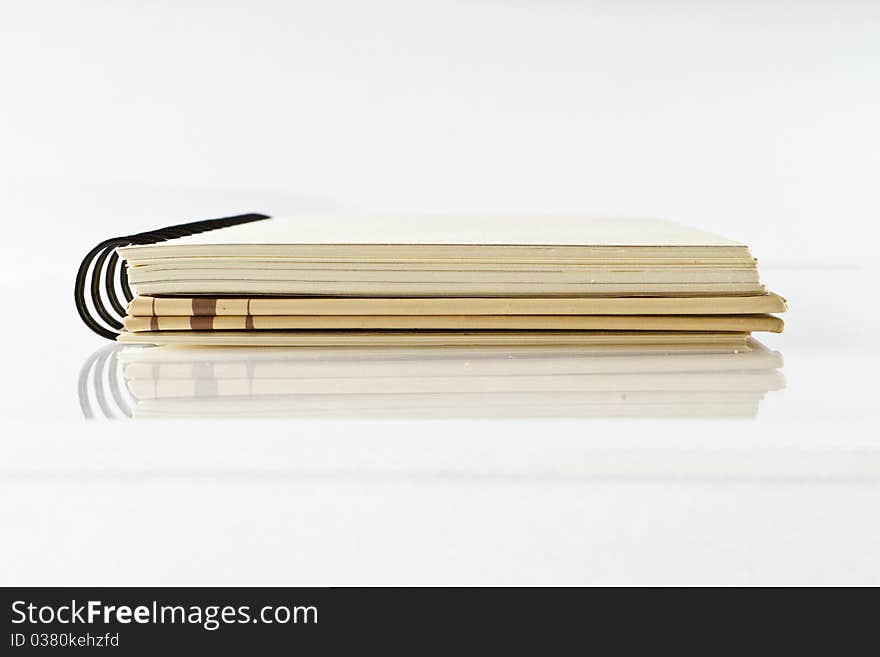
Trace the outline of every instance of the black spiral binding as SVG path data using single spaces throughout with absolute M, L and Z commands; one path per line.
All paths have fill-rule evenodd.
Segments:
M 77 274 L 74 293 L 76 306 L 81 319 L 92 331 L 105 338 L 114 340 L 123 328 L 122 320 L 126 313 L 126 306 L 134 298 L 128 282 L 127 268 L 119 259 L 115 249 L 126 246 L 151 244 L 236 225 L 267 219 L 268 215 L 253 213 L 199 221 L 170 226 L 156 230 L 106 240 L 95 246 L 82 261 Z M 101 287 L 102 281 L 112 312 L 106 307 L 102 298 Z M 87 282 L 90 291 L 92 306 L 90 310 L 86 300 Z M 119 290 L 124 298 L 120 299 Z

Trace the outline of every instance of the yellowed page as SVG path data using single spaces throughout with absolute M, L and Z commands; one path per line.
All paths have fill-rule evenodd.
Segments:
M 394 315 L 346 316 L 335 315 L 331 316 L 256 316 L 126 317 L 123 323 L 127 331 L 236 330 L 330 329 L 479 330 L 593 330 L 662 331 L 756 331 L 782 332 L 783 320 L 767 315 L 697 315 L 673 316 L 653 315 L 649 316 L 561 315 L 511 315 L 499 316 L 477 315 L 416 316 Z
M 588 297 L 524 298 L 305 298 L 254 297 L 244 298 L 138 296 L 128 305 L 129 316 L 252 315 L 560 315 L 565 314 L 588 315 L 717 314 L 759 314 L 784 312 L 787 308 L 785 299 L 773 293 L 755 296 L 699 297 L 666 298 L 655 297 L 592 298 Z
M 133 344 L 208 346 L 401 346 L 488 345 L 669 345 L 679 344 L 747 348 L 748 332 L 681 332 L 527 331 L 265 331 L 156 331 L 139 333 L 123 332 L 117 338 L 118 342 Z
M 230 279 L 225 280 L 210 278 L 199 280 L 151 282 L 132 284 L 132 288 L 140 295 L 217 295 L 282 295 L 289 296 L 306 295 L 374 297 L 484 297 L 589 296 L 593 297 L 634 296 L 646 297 L 683 296 L 695 297 L 728 295 L 737 296 L 766 294 L 765 287 L 757 283 L 660 283 L 652 282 L 626 283 L 500 283 L 482 282 L 476 279 L 472 282 L 417 282 L 289 281 Z

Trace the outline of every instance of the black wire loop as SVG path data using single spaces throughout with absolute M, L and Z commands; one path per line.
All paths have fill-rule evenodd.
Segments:
M 92 331 L 105 338 L 114 340 L 123 328 L 122 320 L 126 313 L 126 306 L 134 297 L 128 282 L 127 267 L 117 255 L 116 249 L 124 246 L 152 244 L 176 238 L 266 219 L 268 215 L 252 213 L 221 218 L 204 220 L 170 226 L 156 230 L 105 240 L 94 247 L 84 258 L 79 268 L 75 283 L 74 298 L 78 313 L 83 321 Z M 87 304 L 86 291 L 88 284 L 91 307 Z M 104 302 L 104 295 L 110 306 L 109 310 Z M 101 290 L 102 278 L 104 290 L 103 296 Z

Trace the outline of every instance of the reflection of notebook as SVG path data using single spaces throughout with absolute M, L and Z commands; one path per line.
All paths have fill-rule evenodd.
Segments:
M 222 417 L 296 416 L 367 417 L 401 416 L 406 417 L 613 417 L 617 416 L 752 417 L 764 393 L 784 387 L 780 356 L 751 340 L 745 350 L 706 347 L 698 350 L 688 346 L 624 347 L 443 348 L 410 350 L 396 348 L 374 349 L 271 349 L 256 351 L 244 349 L 202 350 L 164 348 L 124 350 L 119 356 L 126 388 L 135 401 L 134 417 L 179 417 L 208 415 Z
M 92 329 L 110 338 L 123 329 L 124 342 L 208 344 L 361 344 L 369 331 L 371 344 L 386 344 L 398 337 L 405 343 L 446 344 L 528 344 L 536 342 L 570 344 L 576 332 L 581 342 L 592 343 L 588 333 L 640 332 L 693 334 L 736 333 L 741 344 L 750 331 L 782 331 L 782 321 L 767 314 L 786 310 L 784 300 L 765 291 L 748 247 L 715 235 L 658 219 L 612 219 L 568 217 L 530 217 L 306 216 L 273 219 L 263 215 L 244 215 L 173 227 L 105 242 L 86 257 L 77 280 L 77 300 L 81 316 Z M 84 297 L 90 274 L 93 312 Z M 633 344 L 633 337 L 620 333 L 623 343 Z
M 105 477 L 184 477 L 206 475 L 225 481 L 283 476 L 316 476 L 339 482 L 366 477 L 467 477 L 470 483 L 489 478 L 515 482 L 662 481 L 821 481 L 862 482 L 880 477 L 880 451 L 870 423 L 851 423 L 845 435 L 834 435 L 828 414 L 812 413 L 797 424 L 797 432 L 780 430 L 785 395 L 772 392 L 782 387 L 781 356 L 752 342 L 746 352 L 682 345 L 580 347 L 334 348 L 145 348 L 110 344 L 96 351 L 81 367 L 78 399 L 85 418 L 217 418 L 181 431 L 168 431 L 149 423 L 130 422 L 124 431 L 90 431 L 87 447 L 79 440 L 38 440 L 24 435 L 0 441 L 0 472 L 12 476 L 62 477 L 89 473 Z M 461 377 L 472 371 L 479 376 L 535 377 L 595 374 L 600 378 L 624 374 L 664 375 L 668 380 L 688 380 L 691 373 L 714 378 L 703 398 L 671 389 L 665 400 L 657 391 L 608 393 L 603 398 L 581 390 L 557 393 L 513 392 L 442 394 L 343 394 L 209 397 L 211 383 L 234 379 L 341 377 L 351 373 L 353 360 L 367 368 L 376 387 L 389 377 L 425 374 Z M 206 383 L 199 397 L 133 398 L 126 383 L 151 379 L 161 382 L 179 379 Z M 595 418 L 589 422 L 557 422 L 550 431 L 536 431 L 536 424 L 502 421 L 507 417 Z M 753 417 L 757 410 L 763 418 L 757 423 L 703 421 L 694 417 Z M 272 424 L 271 418 L 311 418 L 341 419 L 327 423 Z M 357 418 L 417 418 L 365 427 Z M 501 424 L 454 421 L 465 417 L 502 417 Z M 418 423 L 424 417 L 451 418 L 452 423 Z M 270 419 L 256 431 L 252 418 Z M 645 425 L 641 418 L 664 417 Z M 250 423 L 225 422 L 238 417 Z M 727 392 L 716 388 L 724 380 Z

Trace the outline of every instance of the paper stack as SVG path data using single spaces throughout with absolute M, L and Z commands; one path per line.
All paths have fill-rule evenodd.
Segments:
M 313 346 L 603 344 L 652 345 L 697 344 L 747 349 L 746 339 L 752 331 L 782 331 L 783 321 L 771 314 L 785 311 L 785 299 L 764 289 L 748 247 L 712 234 L 658 219 L 631 219 L 462 217 L 448 218 L 387 217 L 295 217 L 268 219 L 152 244 L 128 246 L 117 250 L 128 266 L 128 279 L 136 295 L 128 307 L 120 341 L 152 344 Z

